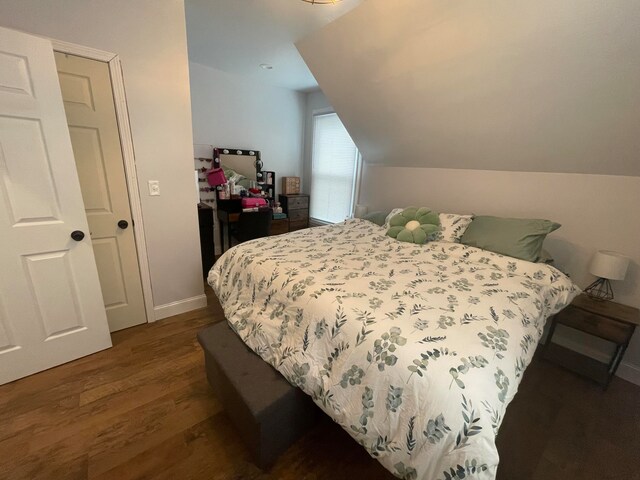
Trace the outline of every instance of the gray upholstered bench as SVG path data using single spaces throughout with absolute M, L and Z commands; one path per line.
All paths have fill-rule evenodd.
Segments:
M 198 332 L 198 340 L 204 351 L 207 376 L 209 382 L 250 451 L 256 465 L 262 468 L 268 467 L 317 420 L 319 411 L 310 398 L 300 390 L 290 385 L 285 378 L 246 346 L 224 321 Z

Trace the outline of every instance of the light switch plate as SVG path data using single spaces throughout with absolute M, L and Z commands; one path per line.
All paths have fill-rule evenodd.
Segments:
M 160 190 L 159 181 L 155 180 L 149 180 L 148 183 L 149 195 L 152 196 L 159 196 L 160 194 Z

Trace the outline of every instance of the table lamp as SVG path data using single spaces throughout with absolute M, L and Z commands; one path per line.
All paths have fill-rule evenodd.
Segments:
M 590 297 L 597 300 L 612 300 L 614 297 L 611 285 L 610 280 L 624 280 L 631 259 L 619 253 L 612 251 L 600 250 L 595 253 L 590 263 L 589 272 L 599 278 L 586 288 L 584 292 Z

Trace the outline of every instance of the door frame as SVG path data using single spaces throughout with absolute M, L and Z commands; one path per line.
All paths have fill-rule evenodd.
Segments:
M 140 193 L 135 162 L 135 155 L 121 63 L 118 55 L 113 53 L 46 37 L 53 44 L 53 50 L 62 53 L 69 54 L 107 63 L 110 74 L 119 134 L 125 170 L 125 175 L 130 205 L 143 294 L 147 323 L 156 322 L 145 232 L 143 219 Z

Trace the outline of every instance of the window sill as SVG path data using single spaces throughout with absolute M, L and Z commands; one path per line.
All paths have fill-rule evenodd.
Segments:
M 334 222 L 330 222 L 318 219 L 313 218 L 309 218 L 309 226 L 312 227 L 323 226 L 330 225 L 334 224 Z

